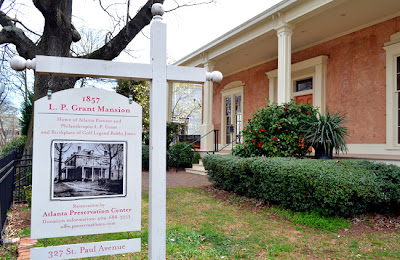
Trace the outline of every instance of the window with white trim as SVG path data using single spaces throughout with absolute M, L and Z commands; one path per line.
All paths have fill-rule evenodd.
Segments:
M 325 112 L 324 111 L 326 105 L 325 101 L 326 81 L 326 68 L 327 64 L 328 56 L 322 55 L 317 57 L 316 57 L 293 64 L 292 64 L 291 68 L 292 74 L 292 81 L 291 98 L 296 99 L 297 96 L 311 95 L 312 93 L 313 105 L 320 107 L 321 112 Z M 274 71 L 265 72 L 269 79 L 269 100 L 272 102 L 277 102 L 277 78 L 278 70 L 272 70 Z
M 397 140 L 397 144 L 400 144 L 400 57 L 399 55 L 396 59 L 397 63 L 396 61 L 396 91 L 397 103 Z
M 390 42 L 385 43 L 384 48 L 386 52 L 386 139 L 387 149 L 400 149 L 400 32 L 397 33 L 390 36 Z
M 301 92 L 314 89 L 313 88 L 313 81 L 312 77 L 310 78 L 309 78 L 298 80 L 295 81 L 295 92 Z

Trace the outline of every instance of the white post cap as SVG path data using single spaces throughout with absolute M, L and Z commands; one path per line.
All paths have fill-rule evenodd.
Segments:
M 152 5 L 151 11 L 154 17 L 155 16 L 162 16 L 164 14 L 164 10 L 163 5 L 159 3 L 156 3 Z
M 222 73 L 218 71 L 214 71 L 212 72 L 207 72 L 206 75 L 206 79 L 217 83 L 222 81 L 223 77 Z
M 11 68 L 17 71 L 21 71 L 27 68 L 35 70 L 36 68 L 36 59 L 30 60 L 31 59 L 25 60 L 23 57 L 19 56 L 14 56 L 10 61 Z

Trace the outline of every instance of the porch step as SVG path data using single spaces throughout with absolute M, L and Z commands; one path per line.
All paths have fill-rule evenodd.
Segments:
M 198 164 L 194 164 L 193 163 L 192 168 L 187 168 L 185 169 L 187 173 L 189 173 L 201 175 L 207 175 L 206 169 L 205 171 L 202 161 L 203 160 L 199 160 L 199 163 Z
M 230 154 L 232 153 L 232 149 L 230 148 L 228 148 L 230 149 L 226 148 L 220 151 L 215 153 L 215 154 L 219 154 L 223 155 Z
M 200 159 L 198 164 L 194 164 L 193 163 L 192 168 L 185 168 L 186 172 L 196 174 L 203 175 L 207 175 L 207 171 L 205 170 L 203 165 L 202 160 L 201 161 Z M 225 149 L 219 152 L 218 152 L 214 154 L 227 155 L 232 153 L 232 152 L 231 148 L 225 148 Z

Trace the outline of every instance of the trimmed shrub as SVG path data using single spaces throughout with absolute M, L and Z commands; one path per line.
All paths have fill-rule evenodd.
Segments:
M 186 147 L 189 143 L 185 142 L 179 142 L 172 146 L 171 146 L 169 150 L 167 150 L 166 161 L 167 159 L 167 168 L 172 167 L 176 167 L 177 153 L 179 152 L 179 157 L 178 168 L 191 168 L 192 164 L 195 159 L 195 154 L 198 153 L 194 151 L 194 149 L 190 146 L 185 149 L 186 150 L 181 151 L 178 151 Z M 142 169 L 148 171 L 149 169 L 149 146 L 147 145 L 142 145 Z M 200 156 L 199 154 L 197 158 L 201 157 Z
M 192 164 L 198 164 L 201 158 L 201 156 L 199 152 L 195 151 L 194 154 L 193 161 L 192 159 Z
M 300 157 L 309 153 L 309 147 L 305 145 L 302 138 L 303 134 L 302 125 L 313 117 L 315 117 L 316 111 L 311 104 L 297 104 L 292 99 L 290 102 L 279 105 L 273 103 L 264 108 L 260 108 L 255 114 L 252 114 L 252 119 L 248 121 L 243 131 L 244 143 L 237 145 L 233 151 L 235 155 L 243 157 L 265 156 L 272 157 Z
M 313 212 L 324 215 L 331 215 L 346 216 L 370 212 L 395 213 L 400 210 L 400 168 L 393 165 L 377 164 L 369 162 L 345 160 L 341 161 L 286 158 L 267 158 L 263 157 L 253 158 L 240 158 L 233 156 L 210 155 L 203 158 L 203 164 L 208 172 L 209 178 L 217 188 L 232 191 L 240 195 L 262 199 L 269 203 L 280 205 L 296 211 Z
M 170 147 L 168 151 L 167 156 L 167 166 L 170 167 L 176 167 L 177 165 L 177 155 L 179 152 L 178 163 L 178 168 L 191 168 L 195 152 L 192 146 L 187 146 L 191 143 L 185 142 L 179 142 Z

